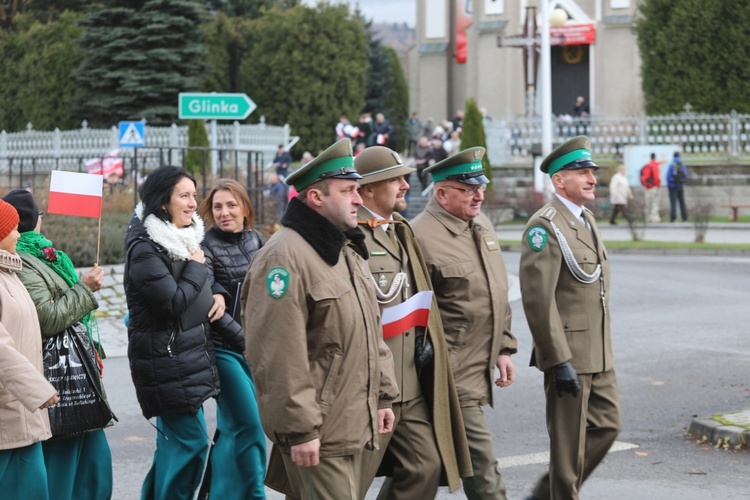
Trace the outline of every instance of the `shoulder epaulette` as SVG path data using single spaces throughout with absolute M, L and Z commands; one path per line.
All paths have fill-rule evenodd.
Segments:
M 546 219 L 550 221 L 553 219 L 556 214 L 556 209 L 552 207 L 547 207 L 540 215 L 540 217 Z

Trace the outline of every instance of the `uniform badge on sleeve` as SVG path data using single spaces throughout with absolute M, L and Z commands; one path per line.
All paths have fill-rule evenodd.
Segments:
M 548 240 L 548 231 L 542 226 L 533 226 L 527 233 L 526 237 L 529 245 L 531 249 L 537 252 L 541 251 L 546 245 Z
M 289 280 L 289 272 L 283 267 L 278 266 L 273 268 L 268 272 L 266 280 L 268 291 L 271 297 L 278 299 L 284 296 L 288 288 Z

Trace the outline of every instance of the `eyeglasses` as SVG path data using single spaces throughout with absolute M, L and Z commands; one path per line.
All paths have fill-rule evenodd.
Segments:
M 475 196 L 479 192 L 486 192 L 487 184 L 475 185 L 477 186 L 463 188 L 450 185 L 445 185 L 444 187 L 452 188 L 453 189 L 464 192 L 467 196 L 471 197 Z
M 44 214 L 44 212 L 43 211 L 39 211 L 38 216 L 40 218 L 42 218 Z

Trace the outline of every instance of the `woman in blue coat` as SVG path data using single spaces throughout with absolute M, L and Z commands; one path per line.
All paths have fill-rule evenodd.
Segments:
M 265 241 L 261 233 L 253 229 L 254 211 L 246 191 L 240 183 L 230 179 L 220 179 L 200 206 L 200 214 L 209 228 L 201 245 L 205 254 L 215 300 L 224 304 L 224 313 L 221 319 L 210 324 L 211 337 L 216 353 L 216 362 L 222 389 L 217 401 L 217 436 L 210 457 L 210 471 L 203 485 L 210 489 L 210 498 L 265 499 L 263 482 L 266 462 L 265 438 L 260 421 L 251 372 L 243 356 L 245 344 L 241 321 L 240 290 L 252 258 Z

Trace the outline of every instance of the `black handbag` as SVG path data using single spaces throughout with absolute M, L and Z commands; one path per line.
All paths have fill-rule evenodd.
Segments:
M 61 401 L 47 409 L 53 437 L 69 437 L 104 428 L 113 420 L 118 421 L 103 394 L 99 367 L 93 345 L 90 340 L 84 324 L 78 322 L 46 340 L 43 347 L 43 360 L 45 377 L 56 389 Z
M 213 305 L 213 295 L 208 278 L 204 283 L 201 289 L 198 297 L 178 319 L 179 326 L 181 331 L 187 331 L 209 321 L 208 313 Z M 172 267 L 175 279 L 179 279 L 182 274 L 187 261 L 174 261 Z

